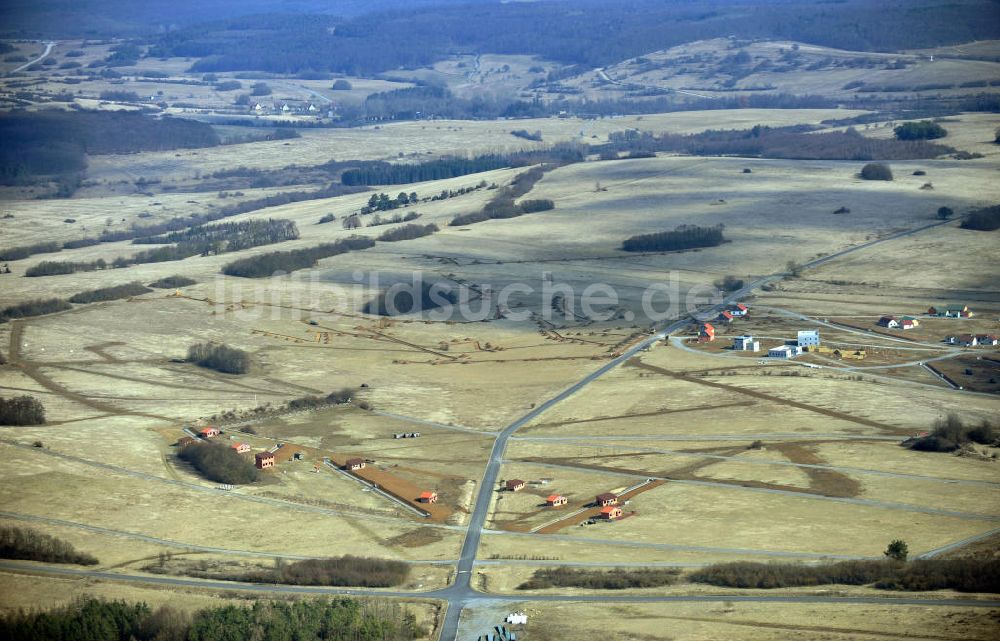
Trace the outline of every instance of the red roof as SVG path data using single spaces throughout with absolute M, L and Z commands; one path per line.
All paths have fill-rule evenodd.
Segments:
M 609 500 L 614 500 L 616 501 L 618 497 L 612 493 L 601 493 L 596 496 L 597 502 L 601 502 Z
M 557 500 L 564 499 L 566 498 L 561 495 L 554 494 L 547 497 L 547 501 L 550 502 L 554 502 Z
M 437 495 L 436 494 L 436 493 L 428 491 L 424 491 L 426 492 L 422 492 L 419 496 L 420 499 L 428 499 L 432 498 Z
M 747 311 L 748 307 L 744 304 L 743 303 L 739 303 L 735 306 L 740 310 L 743 311 Z
M 621 510 L 621 508 L 614 506 L 606 506 L 601 509 L 601 514 L 610 514 Z
M 722 311 L 720 315 L 726 319 L 732 319 L 733 317 L 732 313 L 728 311 Z
M 702 331 L 706 333 L 714 333 L 715 329 L 710 323 L 705 323 L 702 328 Z
M 255 454 L 255 458 L 258 460 L 261 460 L 270 458 L 274 458 L 274 454 L 270 452 L 263 452 Z

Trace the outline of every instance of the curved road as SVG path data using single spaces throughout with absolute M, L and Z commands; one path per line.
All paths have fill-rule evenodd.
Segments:
M 45 43 L 46 47 L 43 53 L 38 57 L 30 61 L 11 71 L 10 74 L 14 74 L 26 69 L 46 58 L 51 53 L 57 42 L 51 41 Z

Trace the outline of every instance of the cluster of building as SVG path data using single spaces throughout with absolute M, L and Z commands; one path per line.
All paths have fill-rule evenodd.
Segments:
M 898 319 L 894 316 L 890 315 L 884 315 L 878 320 L 877 325 L 890 329 L 898 329 L 907 330 L 919 327 L 919 320 L 911 316 L 904 316 Z
M 955 318 L 970 318 L 974 315 L 967 305 L 963 304 L 949 304 L 940 306 L 933 306 L 928 309 L 927 315 L 936 317 Z
M 818 330 L 804 330 L 797 332 L 797 339 L 794 341 L 788 341 L 786 344 L 775 347 L 768 350 L 768 358 L 790 359 L 800 355 L 805 351 L 818 348 L 821 342 Z
M 744 303 L 738 303 L 727 306 L 716 318 L 716 322 L 727 324 L 738 318 L 744 318 L 749 314 L 749 309 Z M 710 342 L 715 340 L 716 334 L 716 329 L 713 323 L 707 322 L 700 325 L 698 338 L 699 342 Z
M 977 335 L 969 334 L 960 334 L 962 335 L 949 336 L 945 338 L 945 342 L 949 344 L 965 347 L 984 346 L 995 346 L 1000 344 L 1000 340 L 996 335 L 990 334 L 981 334 Z

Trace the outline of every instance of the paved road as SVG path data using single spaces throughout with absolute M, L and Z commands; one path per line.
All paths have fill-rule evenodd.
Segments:
M 908 597 L 841 597 L 778 595 L 772 596 L 756 596 L 721 594 L 716 595 L 660 595 L 494 595 L 484 596 L 481 600 L 502 603 L 547 602 L 606 602 L 629 603 L 688 602 L 713 603 L 724 602 L 831 604 L 861 604 L 954 607 L 1000 608 L 1000 600 L 950 599 L 932 599 Z M 275 594 L 303 594 L 356 596 L 371 597 L 376 596 L 410 599 L 452 599 L 454 588 L 418 593 L 383 590 L 338 588 L 334 587 L 280 585 L 192 579 L 150 575 L 136 575 L 113 573 L 51 565 L 40 565 L 24 562 L 1 560 L 0 570 L 83 577 L 116 581 L 190 588 L 206 588 L 220 590 L 237 590 Z
M 17 73 L 45 59 L 51 52 L 57 43 L 55 42 L 46 42 L 46 47 L 43 53 L 38 57 L 9 72 L 12 74 Z

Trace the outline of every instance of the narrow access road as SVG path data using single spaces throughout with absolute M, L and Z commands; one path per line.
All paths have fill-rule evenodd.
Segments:
M 30 61 L 11 71 L 10 74 L 14 74 L 26 69 L 46 58 L 51 52 L 57 43 L 54 41 L 45 42 L 46 47 L 43 53 L 38 57 Z

